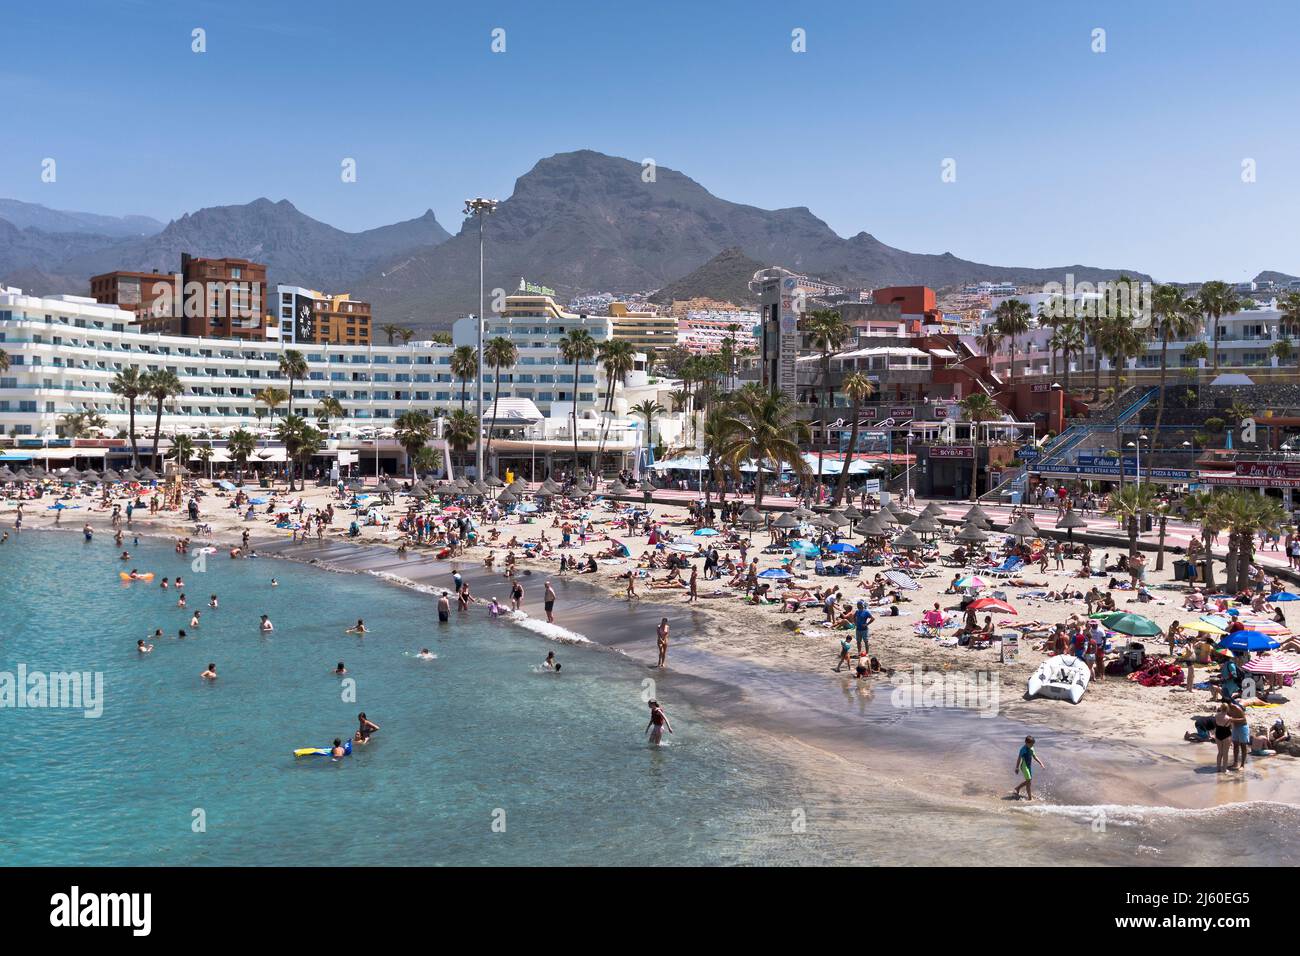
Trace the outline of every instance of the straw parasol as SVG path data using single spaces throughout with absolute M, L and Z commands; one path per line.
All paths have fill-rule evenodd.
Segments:
M 896 538 L 893 543 L 894 547 L 909 550 L 921 548 L 925 545 L 909 528 Z
M 1038 536 L 1040 533 L 1033 523 L 1027 516 L 1021 515 L 1012 524 L 1007 527 L 1006 532 L 1017 537 Z
M 923 510 L 921 514 L 926 517 L 940 518 L 945 515 L 944 509 L 935 502 L 930 502 Z
M 988 535 L 974 524 L 965 524 L 956 535 L 957 540 L 972 543 L 981 543 L 987 540 Z
M 518 499 L 507 487 L 497 495 L 497 502 L 503 505 L 510 505 L 516 503 Z
M 764 523 L 764 515 L 752 506 L 747 508 L 741 515 L 739 519 L 740 523 L 753 526 Z
M 856 525 L 854 530 L 859 534 L 865 537 L 882 537 L 887 534 L 882 517 L 882 513 L 876 513 L 863 519 Z
M 969 509 L 963 517 L 963 521 L 968 522 L 976 521 L 982 525 L 987 526 L 991 523 L 987 515 L 977 503 Z
M 121 475 L 116 472 L 112 469 L 106 469 L 100 476 L 101 480 L 106 483 L 114 483 L 122 481 Z
M 6 465 L 0 468 L 0 480 L 7 481 L 12 481 L 16 479 L 16 474 Z
M 790 511 L 782 514 L 774 520 L 773 527 L 781 529 L 791 529 L 799 527 L 801 523 L 800 519 Z
M 928 517 L 923 514 L 909 525 L 908 530 L 915 534 L 937 534 L 940 529 L 939 523 L 932 517 Z
M 852 505 L 848 505 L 841 513 L 852 522 L 856 522 L 865 517 L 865 514 Z
M 1069 511 L 1056 523 L 1055 527 L 1059 529 L 1067 529 L 1067 540 L 1072 539 L 1072 533 L 1075 528 L 1085 528 L 1089 525 L 1074 511 Z
M 848 527 L 852 525 L 852 520 L 844 513 L 836 511 L 830 511 L 823 517 L 835 528 Z
M 150 469 L 147 467 L 141 470 L 138 474 L 138 480 L 143 481 L 153 481 L 157 480 L 157 475 Z
M 608 486 L 607 493 L 612 495 L 619 496 L 627 494 L 628 489 L 620 480 L 616 479 Z
M 504 481 L 495 474 L 489 474 L 485 479 L 485 483 L 488 487 L 495 488 L 500 488 L 505 486 Z

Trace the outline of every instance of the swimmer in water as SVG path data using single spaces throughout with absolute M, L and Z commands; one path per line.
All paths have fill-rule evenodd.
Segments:
M 129 552 L 124 550 L 120 555 L 119 560 L 125 561 L 130 560 L 130 556 Z M 6 537 L 7 539 L 7 532 Z
M 213 609 L 218 608 L 218 598 L 216 594 L 212 594 L 208 603 L 208 606 Z
M 331 757 L 337 759 L 346 756 L 346 752 L 342 744 L 341 739 L 337 738 L 333 742 L 331 750 Z
M 190 626 L 197 629 L 200 625 L 200 618 L 201 612 L 196 611 L 191 620 Z
M 649 700 L 650 718 L 645 731 L 650 734 L 650 743 L 654 746 L 661 746 L 663 731 L 667 730 L 669 734 L 673 733 L 671 725 L 665 712 L 656 699 Z
M 343 661 L 339 661 L 334 671 L 335 674 L 341 676 L 347 674 L 347 670 Z
M 177 636 L 179 640 L 183 640 L 187 638 L 187 633 L 184 629 L 180 629 Z
M 363 634 L 368 633 L 368 629 L 365 625 L 363 619 L 358 619 L 357 624 L 353 627 L 347 629 L 345 633 L 358 634 Z
M 168 589 L 169 585 L 168 582 L 168 578 L 164 577 L 161 582 L 160 589 Z
M 268 616 L 264 614 L 262 616 L 261 614 L 260 629 L 264 633 L 273 631 L 274 627 Z
M 137 643 L 137 649 L 139 653 L 148 653 L 152 652 L 154 648 L 154 644 L 148 644 L 141 638 Z
M 183 592 L 178 597 L 177 608 L 186 608 L 186 598 Z
M 184 585 L 182 580 L 179 576 L 174 581 L 174 586 L 178 589 L 183 589 Z
M 427 648 L 422 648 L 420 652 L 416 655 L 419 659 L 428 660 L 435 659 L 435 655 Z
M 438 600 L 437 607 L 438 619 L 440 623 L 445 624 L 449 622 L 450 603 L 447 590 L 443 590 Z
M 503 609 L 495 596 L 489 601 L 488 611 L 490 617 L 496 617 L 503 613 Z
M 278 587 L 278 580 L 274 578 L 272 578 L 270 584 L 271 587 Z
M 369 742 L 370 737 L 372 733 L 380 729 L 378 725 L 369 720 L 364 712 L 360 712 L 358 716 L 359 726 L 354 738 L 356 742 L 364 744 Z
M 217 679 L 216 667 L 215 663 L 209 663 L 206 670 L 201 675 L 201 679 L 209 681 L 213 681 Z
M 544 660 L 543 665 L 546 669 L 554 671 L 558 669 L 558 665 L 555 659 L 555 655 L 553 651 L 547 653 L 546 659 Z

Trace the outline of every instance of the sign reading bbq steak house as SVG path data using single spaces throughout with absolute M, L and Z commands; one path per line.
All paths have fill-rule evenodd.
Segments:
M 1262 478 L 1273 478 L 1300 479 L 1300 462 L 1290 462 L 1238 461 L 1235 465 L 1235 475 Z

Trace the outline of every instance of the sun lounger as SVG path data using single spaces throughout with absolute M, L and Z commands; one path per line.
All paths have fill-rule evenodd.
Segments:
M 997 577 L 1009 577 L 1019 573 L 1024 566 L 1024 560 L 1018 557 L 1008 557 L 1002 564 L 987 571 L 990 576 Z

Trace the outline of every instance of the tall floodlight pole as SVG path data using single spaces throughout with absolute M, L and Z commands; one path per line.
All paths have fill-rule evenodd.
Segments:
M 480 239 L 480 299 L 477 321 L 476 413 L 478 424 L 478 434 L 476 440 L 476 479 L 482 481 L 484 475 L 483 414 L 484 344 L 483 340 L 484 330 L 485 286 L 484 269 L 484 217 L 493 212 L 498 204 L 497 199 L 475 198 L 465 200 L 465 214 L 478 216 Z

